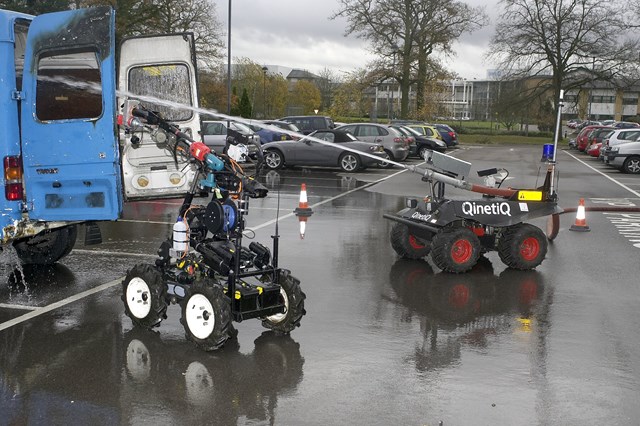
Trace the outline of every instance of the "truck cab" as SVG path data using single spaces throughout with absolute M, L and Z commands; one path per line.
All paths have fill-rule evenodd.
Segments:
M 162 137 L 141 129 L 135 134 L 127 134 L 118 125 L 118 117 L 125 100 L 136 96 L 147 108 L 160 112 L 192 134 L 197 135 L 200 129 L 197 109 L 197 89 L 193 35 L 184 34 L 124 40 L 120 47 L 120 63 L 116 64 L 115 15 L 110 7 L 96 7 L 32 16 L 0 9 L 0 102 L 0 153 L 3 161 L 4 195 L 0 195 L 0 250 L 12 245 L 23 263 L 47 264 L 55 262 L 70 252 L 76 239 L 78 225 L 119 219 L 126 200 L 173 197 L 186 193 L 195 173 L 186 161 L 172 155 Z

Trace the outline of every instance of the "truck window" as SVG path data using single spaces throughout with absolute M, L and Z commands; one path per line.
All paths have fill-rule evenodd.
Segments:
M 128 90 L 132 95 L 149 96 L 169 101 L 178 105 L 159 104 L 142 99 L 141 103 L 148 109 L 160 112 L 164 118 L 170 121 L 186 121 L 192 118 L 193 113 L 190 109 L 180 108 L 180 105 L 192 106 L 191 85 L 188 66 L 182 64 L 173 64 L 169 65 L 134 67 L 129 71 L 128 84 Z
M 95 51 L 57 51 L 43 54 L 38 60 L 36 98 L 36 117 L 42 121 L 96 118 L 102 116 L 102 105 L 101 76 Z

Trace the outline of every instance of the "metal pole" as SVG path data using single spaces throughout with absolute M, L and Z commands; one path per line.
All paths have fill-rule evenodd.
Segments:
M 232 0 L 228 0 L 228 53 L 227 76 L 227 88 L 228 92 L 227 97 L 227 115 L 231 115 L 231 12 Z
M 266 75 L 268 68 L 264 65 L 262 69 L 263 71 L 263 119 L 267 119 L 266 104 Z
M 390 116 L 389 118 L 390 122 L 393 118 L 394 102 L 394 93 L 395 89 L 393 86 L 391 89 L 391 97 Z M 395 48 L 393 53 L 392 72 L 392 77 L 391 79 L 392 85 L 394 84 L 395 70 L 396 50 L 395 52 Z

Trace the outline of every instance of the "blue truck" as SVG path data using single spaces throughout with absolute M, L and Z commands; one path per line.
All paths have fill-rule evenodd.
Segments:
M 126 135 L 117 120 L 123 115 L 121 109 L 128 97 L 135 94 L 148 109 L 160 112 L 188 134 L 199 135 L 200 120 L 197 110 L 197 85 L 193 35 L 188 33 L 126 39 L 120 45 L 116 56 L 115 12 L 110 7 L 96 7 L 33 16 L 0 9 L 0 152 L 3 162 L 4 196 L 0 196 L 0 251 L 13 247 L 23 264 L 52 264 L 73 250 L 80 226 L 84 226 L 85 244 L 101 242 L 98 223 L 120 219 L 124 203 L 129 200 L 174 197 L 187 193 L 195 174 L 186 161 L 174 158 L 166 148 L 166 135 L 142 130 L 134 135 Z

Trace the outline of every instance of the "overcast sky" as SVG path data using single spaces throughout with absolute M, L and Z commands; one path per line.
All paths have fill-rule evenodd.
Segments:
M 337 73 L 348 72 L 363 67 L 375 57 L 367 50 L 367 45 L 353 35 L 345 37 L 346 21 L 341 19 L 332 20 L 328 19 L 339 7 L 337 0 L 231 0 L 232 13 L 231 22 L 231 52 L 233 58 L 246 57 L 257 63 L 267 65 L 279 65 L 287 67 L 304 69 L 317 74 L 326 67 Z M 470 6 L 484 5 L 492 21 L 489 26 L 470 34 L 465 34 L 455 46 L 456 57 L 444 62 L 450 69 L 458 73 L 461 78 L 472 79 L 487 79 L 487 70 L 495 67 L 483 61 L 483 56 L 486 51 L 493 32 L 497 0 L 466 0 Z M 213 0 L 216 6 L 217 13 L 226 35 L 229 0 Z

